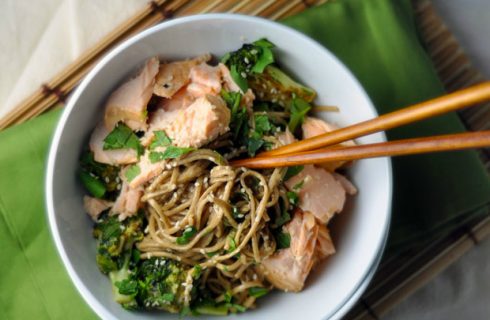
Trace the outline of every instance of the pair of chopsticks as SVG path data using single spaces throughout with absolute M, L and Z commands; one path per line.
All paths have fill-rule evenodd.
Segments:
M 327 133 L 303 140 L 269 151 L 258 154 L 258 157 L 232 161 L 231 165 L 237 167 L 260 168 L 270 168 L 338 161 L 344 161 L 389 156 L 395 156 L 466 149 L 490 146 L 490 131 L 471 132 L 402 140 L 364 145 L 352 146 L 347 147 L 339 146 L 332 148 L 325 148 L 349 140 L 377 132 L 386 130 L 464 108 L 482 102 L 490 100 L 490 80 L 483 83 L 433 99 L 362 122 Z

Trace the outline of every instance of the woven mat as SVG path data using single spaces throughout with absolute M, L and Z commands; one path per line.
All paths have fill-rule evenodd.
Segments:
M 45 84 L 21 103 L 9 114 L 0 120 L 0 129 L 26 121 L 64 102 L 66 97 L 103 55 L 116 45 L 133 35 L 164 20 L 192 14 L 214 12 L 230 12 L 261 16 L 269 19 L 276 20 L 298 13 L 309 7 L 321 4 L 329 0 L 316 1 L 312 0 L 214 0 L 208 1 L 186 0 L 153 1 L 127 21 L 105 37 L 94 47 L 85 53 L 53 79 Z M 378 319 L 393 307 L 450 265 L 476 244 L 490 235 L 490 217 L 485 219 L 467 224 L 445 239 L 410 250 L 383 260 L 377 273 L 369 287 L 358 303 L 345 318 L 350 319 Z M 473 68 L 470 62 L 453 36 L 435 12 L 430 0 L 413 0 L 420 33 L 440 77 L 449 92 L 466 87 L 484 80 L 483 76 Z M 490 103 L 481 106 L 467 109 L 458 113 L 467 127 L 471 131 L 490 129 Z M 482 160 L 490 172 L 490 148 L 480 151 Z

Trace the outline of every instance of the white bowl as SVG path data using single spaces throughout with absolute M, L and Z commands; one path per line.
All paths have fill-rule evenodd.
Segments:
M 72 280 L 84 299 L 102 319 L 170 319 L 176 316 L 164 313 L 138 313 L 126 311 L 113 301 L 108 278 L 99 271 L 95 262 L 95 242 L 91 234 L 92 222 L 83 210 L 82 196 L 85 192 L 77 180 L 76 173 L 79 157 L 96 123 L 101 119 L 103 111 L 102 106 L 109 93 L 149 57 L 157 55 L 168 60 L 187 58 L 208 52 L 218 57 L 227 52 L 239 48 L 243 43 L 265 37 L 277 45 L 277 56 L 282 66 L 300 80 L 318 91 L 317 104 L 340 106 L 341 113 L 324 113 L 317 115 L 344 126 L 375 117 L 377 113 L 368 97 L 356 79 L 336 57 L 323 47 L 299 32 L 274 22 L 254 17 L 225 14 L 210 14 L 177 19 L 158 25 L 139 34 L 120 45 L 101 60 L 77 88 L 65 109 L 56 129 L 49 156 L 46 183 L 46 199 L 50 226 L 58 250 Z M 359 189 L 359 194 L 351 198 L 345 211 L 335 218 L 332 228 L 337 253 L 321 266 L 311 275 L 303 292 L 297 294 L 275 293 L 259 300 L 257 309 L 229 317 L 244 319 L 321 319 L 341 317 L 363 292 L 376 267 L 385 243 L 389 226 L 392 188 L 391 163 L 387 158 L 358 161 L 350 171 L 350 177 Z M 361 143 L 385 142 L 385 136 L 380 133 L 357 139 Z

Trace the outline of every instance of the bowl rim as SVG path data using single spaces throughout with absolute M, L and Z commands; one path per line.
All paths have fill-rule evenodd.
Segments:
M 70 278 L 83 299 L 97 315 L 104 319 L 115 319 L 112 313 L 97 300 L 79 277 L 67 255 L 65 248 L 61 239 L 56 220 L 55 208 L 53 198 L 53 183 L 55 162 L 60 140 L 68 119 L 78 100 L 88 85 L 107 63 L 127 48 L 154 33 L 159 32 L 175 25 L 184 24 L 196 21 L 220 19 L 249 22 L 267 25 L 273 28 L 281 29 L 285 32 L 292 33 L 306 41 L 311 45 L 323 51 L 344 68 L 344 71 L 348 73 L 370 103 L 369 107 L 378 115 L 376 108 L 355 75 L 350 70 L 341 60 L 325 47 L 301 32 L 283 24 L 260 17 L 229 13 L 214 13 L 210 14 L 200 14 L 177 18 L 163 22 L 140 32 L 125 40 L 107 53 L 90 71 L 83 79 L 72 94 L 59 119 L 51 141 L 48 156 L 45 179 L 45 203 L 51 235 L 54 241 L 59 255 Z M 387 241 L 391 219 L 391 213 L 393 193 L 393 175 L 391 158 L 386 158 L 387 180 L 388 192 L 385 213 L 386 218 L 383 228 L 383 235 L 376 247 L 376 253 L 369 262 L 369 266 L 351 292 L 335 309 L 324 315 L 321 319 L 339 319 L 349 311 L 365 290 L 377 269 Z M 384 132 L 380 132 L 382 139 L 387 140 Z

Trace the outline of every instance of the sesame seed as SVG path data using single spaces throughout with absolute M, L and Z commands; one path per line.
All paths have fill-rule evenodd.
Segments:
M 121 184 L 118 184 L 116 188 L 118 189 L 116 190 L 120 190 L 121 188 Z
M 246 57 L 245 56 L 244 61 L 247 65 L 249 63 L 249 59 Z
M 246 78 L 246 73 L 245 72 L 241 72 L 241 76 L 244 78 Z
M 259 52 L 255 49 L 253 49 L 249 52 L 253 54 L 255 54 Z
M 104 181 L 107 183 L 111 182 L 110 181 L 108 177 L 105 177 Z

